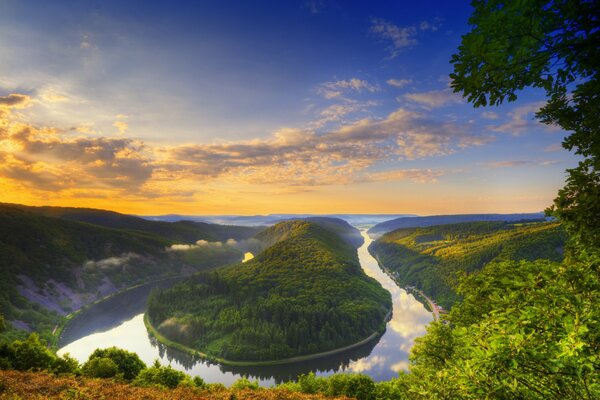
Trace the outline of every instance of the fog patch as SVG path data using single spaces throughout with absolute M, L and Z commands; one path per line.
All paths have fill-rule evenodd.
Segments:
M 231 249 L 232 248 L 245 252 L 255 249 L 260 243 L 257 239 L 253 238 L 241 240 L 230 238 L 223 242 L 217 241 L 212 242 L 204 240 L 199 240 L 194 243 L 196 244 L 173 244 L 165 250 L 170 251 L 187 251 L 202 248 L 210 248 L 214 249 L 227 248 Z
M 92 260 L 86 261 L 83 265 L 84 271 L 94 270 L 95 269 L 106 270 L 115 268 L 120 267 L 126 264 L 132 260 L 141 258 L 141 256 L 135 253 L 129 252 L 130 253 L 125 253 L 120 256 L 110 257 L 96 261 Z

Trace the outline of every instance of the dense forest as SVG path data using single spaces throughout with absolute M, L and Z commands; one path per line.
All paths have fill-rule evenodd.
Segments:
M 182 224 L 158 223 L 107 211 L 51 207 L 30 207 L 4 204 L 0 207 L 0 312 L 9 327 L 1 336 L 13 338 L 22 337 L 33 330 L 50 339 L 55 327 L 62 322 L 64 315 L 113 292 L 142 282 L 163 277 L 183 274 L 238 261 L 242 258 L 242 251 L 235 246 L 221 245 L 196 245 L 197 239 L 230 236 L 241 238 L 261 230 L 256 228 L 215 226 L 206 224 L 197 229 Z M 183 251 L 173 251 L 173 246 L 184 244 Z M 123 228 L 106 227 L 117 225 Z M 191 240 L 180 241 L 183 237 Z
M 249 262 L 197 275 L 183 283 L 169 289 L 155 292 L 149 299 L 148 316 L 153 326 L 169 339 L 216 357 L 229 360 L 273 360 L 326 351 L 352 344 L 384 329 L 384 320 L 391 307 L 390 295 L 374 280 L 366 276 L 360 266 L 355 248 L 333 232 L 314 222 L 304 221 L 286 221 L 269 228 L 256 237 L 270 246 Z
M 566 237 L 566 232 L 556 223 L 536 222 L 530 223 L 482 222 L 464 223 L 443 225 L 421 228 L 409 228 L 396 230 L 386 234 L 371 244 L 370 250 L 394 275 L 402 285 L 417 287 L 444 307 L 449 309 L 460 297 L 456 291 L 459 276 L 477 271 L 489 263 L 505 260 L 528 260 L 545 259 L 555 261 L 562 261 Z
M 400 217 L 379 223 L 369 228 L 368 233 L 373 236 L 380 235 L 399 229 L 406 228 L 425 227 L 439 225 L 454 224 L 468 222 L 513 222 L 522 221 L 539 222 L 547 220 L 542 212 L 538 213 L 501 214 L 467 214 L 443 215 Z

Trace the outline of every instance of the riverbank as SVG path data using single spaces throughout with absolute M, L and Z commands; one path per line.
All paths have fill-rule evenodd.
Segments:
M 149 333 L 160 342 L 165 345 L 196 357 L 220 364 L 235 366 L 270 366 L 288 364 L 313 360 L 341 353 L 364 345 L 379 337 L 385 332 L 385 328 L 381 331 L 376 331 L 364 339 L 349 345 L 339 348 L 323 352 L 316 353 L 275 360 L 255 361 L 237 361 L 214 357 L 200 351 L 171 340 L 160 333 L 151 323 L 146 312 L 144 315 L 144 323 Z M 389 310 L 384 319 L 384 323 L 387 323 L 391 318 L 393 310 Z
M 414 296 L 416 294 L 415 298 L 421 297 L 427 304 L 431 313 L 432 313 L 435 322 L 440 320 L 440 311 L 438 306 L 428 297 L 420 290 L 414 287 L 404 287 L 407 292 L 411 292 Z M 386 268 L 377 255 L 373 254 L 369 252 L 371 255 L 377 262 L 379 266 L 399 287 L 403 287 L 396 279 L 393 274 L 390 270 Z
M 52 333 L 52 347 L 62 347 L 64 344 L 60 342 L 63 337 L 64 332 L 68 329 L 70 324 L 78 317 L 92 308 L 126 293 L 150 285 L 156 285 L 171 280 L 175 281 L 183 279 L 187 276 L 184 275 L 178 275 L 176 276 L 164 277 L 160 279 L 142 282 L 135 285 L 118 290 L 110 294 L 85 305 L 77 310 L 66 315 L 61 323 L 56 326 L 55 327 Z

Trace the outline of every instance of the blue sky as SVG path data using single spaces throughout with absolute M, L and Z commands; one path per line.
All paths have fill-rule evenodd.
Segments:
M 293 212 L 361 212 L 434 213 L 538 211 L 549 205 L 563 182 L 565 168 L 575 165 L 576 159 L 558 147 L 565 133 L 534 121 L 533 114 L 543 103 L 542 92 L 525 91 L 516 103 L 478 110 L 449 90 L 450 59 L 468 28 L 470 8 L 467 2 L 267 1 L 241 2 L 4 1 L 0 6 L 0 115 L 6 133 L 0 139 L 0 182 L 8 189 L 0 200 L 32 204 L 85 205 L 139 213 L 182 212 L 195 214 Z

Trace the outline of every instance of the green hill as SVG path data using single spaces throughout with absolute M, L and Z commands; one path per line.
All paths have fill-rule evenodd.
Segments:
M 217 241 L 223 241 L 229 239 L 248 239 L 264 229 L 260 227 L 251 227 L 222 225 L 191 221 L 180 221 L 174 222 L 154 221 L 106 210 L 83 208 L 61 207 L 34 207 L 21 205 L 0 203 L 0 206 L 6 206 L 19 209 L 36 214 L 66 220 L 88 223 L 111 228 L 140 231 L 154 234 L 179 243 L 193 243 L 198 240 Z
M 392 271 L 401 284 L 416 287 L 448 309 L 459 298 L 455 291 L 458 274 L 462 272 L 469 273 L 481 269 L 489 262 L 505 260 L 525 260 L 546 259 L 556 261 L 562 260 L 566 235 L 557 223 L 535 222 L 531 223 L 483 222 L 471 222 L 418 228 L 399 229 L 388 233 L 372 243 L 369 250 L 380 260 L 385 267 Z
M 336 234 L 313 222 L 303 221 L 287 221 L 274 225 L 257 236 L 262 242 L 268 242 L 270 246 L 250 261 L 208 273 L 201 273 L 186 282 L 164 291 L 157 291 L 149 300 L 148 317 L 153 326 L 167 338 L 215 357 L 231 360 L 273 360 L 326 351 L 355 343 L 384 328 L 384 319 L 391 306 L 390 295 L 374 280 L 366 276 L 360 266 L 355 249 Z
M 538 213 L 500 214 L 466 214 L 444 215 L 402 217 L 382 222 L 375 225 L 368 230 L 369 235 L 381 235 L 395 230 L 404 228 L 425 227 L 431 226 L 472 222 L 522 222 L 526 221 L 533 222 L 541 222 L 546 220 L 544 213 L 540 212 Z
M 73 209 L 41 208 L 2 204 L 0 208 L 0 312 L 10 327 L 3 335 L 10 337 L 19 337 L 29 330 L 37 331 L 48 337 L 64 315 L 117 290 L 143 282 L 173 275 L 188 274 L 211 267 L 239 261 L 242 255 L 241 251 L 233 246 L 187 245 L 183 251 L 172 251 L 171 246 L 181 241 L 148 231 L 110 228 L 76 220 Z M 141 219 L 101 210 L 85 210 L 85 218 L 99 220 L 102 215 L 106 225 L 110 215 L 116 220 L 137 222 Z M 210 237 L 218 237 L 223 231 L 215 230 Z M 182 232 L 177 226 L 174 231 Z

